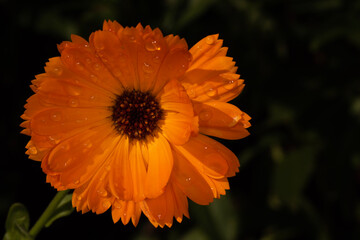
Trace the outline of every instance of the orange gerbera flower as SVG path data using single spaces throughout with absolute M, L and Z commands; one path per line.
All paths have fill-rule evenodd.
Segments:
M 207 36 L 189 50 L 185 40 L 173 35 L 163 36 L 159 29 L 152 30 L 149 26 L 123 27 L 116 22 L 104 21 L 103 30 L 92 33 L 89 42 L 73 34 L 70 42 L 64 42 L 57 46 L 61 56 L 49 59 L 43 74 L 37 75 L 31 86 L 35 94 L 28 98 L 22 124 L 24 134 L 32 137 L 26 147 L 30 159 L 40 161 L 49 183 L 58 190 L 74 189 L 72 201 L 78 211 L 86 212 L 90 210 L 99 214 L 111 208 L 113 221 L 121 219 L 124 225 L 131 221 L 136 226 L 142 211 L 154 226 L 171 226 L 174 218 L 181 223 L 183 215 L 189 217 L 187 197 L 196 203 L 205 205 L 224 194 L 229 187 L 227 178 L 235 175 L 239 166 L 237 157 L 223 145 L 205 135 L 229 139 L 239 139 L 248 135 L 249 119 L 248 115 L 227 102 L 239 95 L 245 85 L 236 72 L 237 68 L 231 58 L 226 56 L 227 49 L 217 35 Z

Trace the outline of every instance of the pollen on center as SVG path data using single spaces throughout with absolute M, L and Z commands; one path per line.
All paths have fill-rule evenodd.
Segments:
M 130 139 L 143 140 L 150 135 L 154 135 L 156 129 L 158 129 L 158 121 L 163 118 L 164 113 L 160 106 L 160 104 L 150 92 L 142 92 L 138 90 L 126 90 L 120 95 L 118 95 L 112 108 L 113 113 L 112 118 L 115 128 L 119 133 L 127 135 Z

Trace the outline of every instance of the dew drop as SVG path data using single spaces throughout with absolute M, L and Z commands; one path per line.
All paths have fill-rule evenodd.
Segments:
M 66 89 L 67 93 L 71 95 L 72 96 L 79 96 L 81 94 L 81 90 L 82 90 L 80 86 L 77 86 L 75 85 L 70 84 L 66 86 Z
M 50 115 L 50 119 L 53 121 L 57 122 L 62 120 L 61 113 L 59 112 L 54 112 Z
M 95 95 L 92 95 L 89 97 L 90 101 L 95 101 L 96 98 Z
M 109 165 L 108 164 L 105 168 L 106 171 L 110 171 L 111 170 L 111 166 Z
M 34 146 L 33 146 L 28 149 L 28 150 L 31 155 L 36 155 L 38 152 L 36 147 Z
M 53 72 L 58 76 L 62 75 L 63 71 L 64 70 L 60 67 L 57 67 L 53 69 Z
M 203 148 L 206 150 L 209 148 L 206 146 Z
M 153 62 L 156 63 L 160 63 L 161 59 L 159 55 L 154 55 L 153 58 Z
M 212 117 L 212 113 L 208 110 L 204 110 L 200 112 L 199 115 L 199 119 L 203 121 L 207 121 L 211 119 Z
M 67 167 L 70 163 L 72 159 L 70 158 L 64 163 L 64 167 Z
M 122 204 L 118 201 L 114 201 L 113 205 L 116 209 L 120 209 L 122 206 Z
M 110 207 L 111 206 L 111 202 L 109 200 L 105 200 L 104 202 L 103 200 L 102 206 L 106 209 Z
M 99 42 L 97 42 L 97 44 L 95 46 L 96 49 L 99 50 L 103 50 L 105 47 L 103 43 Z
M 143 70 L 145 73 L 152 73 L 154 71 L 153 67 L 149 64 L 145 62 L 144 61 Z
M 186 182 L 190 182 L 191 181 L 191 177 L 189 177 L 185 179 Z
M 83 70 L 84 68 L 80 62 L 79 61 L 75 63 L 75 64 L 79 70 Z
M 157 216 L 159 220 L 163 217 L 161 216 L 163 215 L 159 214 Z
M 101 66 L 99 65 L 101 64 L 95 63 L 93 66 L 94 69 L 98 71 L 99 69 L 100 71 Z
M 197 96 L 196 91 L 196 89 L 194 88 L 190 88 L 192 89 L 188 89 L 187 92 L 188 96 L 192 99 L 196 97 Z
M 237 85 L 237 81 L 235 80 L 228 80 L 230 81 L 226 81 L 224 87 L 225 89 L 229 90 L 234 89 Z
M 127 215 L 127 213 L 124 212 L 123 215 L 125 218 Z
M 98 189 L 97 192 L 100 197 L 107 197 L 108 193 L 105 189 Z
M 217 95 L 217 89 L 211 88 L 210 88 L 206 91 L 206 95 L 210 97 L 213 97 Z
M 58 143 L 60 141 L 56 141 L 58 140 L 53 136 L 48 136 L 48 138 L 50 142 L 50 143 L 54 145 Z
M 90 77 L 90 78 L 95 84 L 98 80 L 98 79 L 95 75 L 91 74 Z
M 68 105 L 71 107 L 76 107 L 80 104 L 79 103 L 78 99 L 72 98 L 70 100 L 69 98 Z
M 213 36 L 208 36 L 207 38 L 206 36 L 205 42 L 210 45 L 214 44 L 215 40 L 214 40 Z
M 145 46 L 146 50 L 151 51 L 157 51 L 161 50 L 161 48 L 159 44 L 156 40 L 151 39 L 147 39 L 145 43 Z
M 77 185 L 81 182 L 79 180 L 75 180 L 74 183 L 76 185 Z

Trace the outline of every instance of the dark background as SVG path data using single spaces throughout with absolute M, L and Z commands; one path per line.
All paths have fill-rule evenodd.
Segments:
M 14 202 L 22 202 L 28 207 L 32 225 L 56 193 L 46 182 L 39 163 L 27 159 L 24 148 L 29 138 L 19 134 L 23 106 L 27 98 L 32 94 L 28 86 L 36 74 L 42 73 L 45 62 L 51 57 L 58 55 L 56 44 L 69 39 L 72 32 L 87 39 L 90 33 L 101 28 L 104 19 L 116 20 L 124 26 L 134 26 L 138 23 L 160 28 L 164 34 L 176 34 L 186 39 L 190 47 L 202 38 L 210 34 L 219 33 L 229 50 L 228 54 L 237 62 L 238 70 L 247 85 L 244 91 L 233 103 L 253 117 L 250 137 L 237 141 L 221 141 L 236 153 L 242 166 L 236 177 L 230 179 L 231 189 L 227 195 L 209 206 L 190 205 L 190 220 L 185 218 L 181 224 L 175 223 L 171 229 L 154 229 L 143 215 L 137 228 L 113 223 L 109 212 L 99 215 L 74 213 L 69 217 L 58 220 L 51 227 L 41 232 L 38 239 L 135 239 L 139 240 L 168 239 L 200 240 L 213 239 L 277 240 L 286 239 L 360 239 L 360 79 L 359 75 L 360 51 L 360 2 L 353 0 L 186 0 L 146 1 L 117 0 L 103 1 L 86 0 L 74 1 L 30 1 L 0 0 L 0 15 L 1 25 L 0 42 L 1 60 L 0 64 L 1 98 L 0 223 L 4 224 L 9 206 Z

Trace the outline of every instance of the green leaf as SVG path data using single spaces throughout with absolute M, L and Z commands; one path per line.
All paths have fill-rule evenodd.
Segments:
M 237 239 L 239 222 L 238 223 L 238 218 L 236 214 L 236 209 L 234 208 L 234 204 L 231 200 L 230 196 L 228 194 L 225 196 L 221 196 L 221 199 L 215 199 L 213 203 L 209 206 L 210 214 L 213 218 L 214 226 L 218 232 L 218 236 L 220 236 L 225 240 L 233 240 Z
M 6 233 L 5 234 L 3 240 L 28 240 L 32 239 L 28 232 L 30 225 L 30 221 L 29 214 L 26 208 L 23 204 L 19 203 L 14 203 L 10 208 L 8 214 L 5 224 Z
M 181 239 L 184 240 L 207 240 L 211 239 L 205 234 L 207 233 L 203 232 L 200 228 L 194 228 L 184 235 Z
M 285 155 L 283 160 L 276 165 L 273 178 L 272 185 L 273 195 L 270 200 L 270 204 L 274 207 L 278 206 L 282 202 L 293 208 L 297 208 L 304 187 L 313 169 L 314 162 L 316 153 L 316 148 L 311 146 L 305 146 L 303 147 L 292 151 Z
M 49 227 L 54 221 L 60 218 L 70 215 L 74 210 L 73 206 L 72 205 L 72 194 L 67 194 L 61 201 L 54 212 L 53 216 L 46 222 L 45 227 Z
M 178 20 L 178 24 L 179 28 L 185 27 L 185 26 L 189 24 L 194 20 L 199 17 L 207 11 L 216 1 L 212 0 L 193 0 L 188 2 L 188 5 L 186 9 Z

